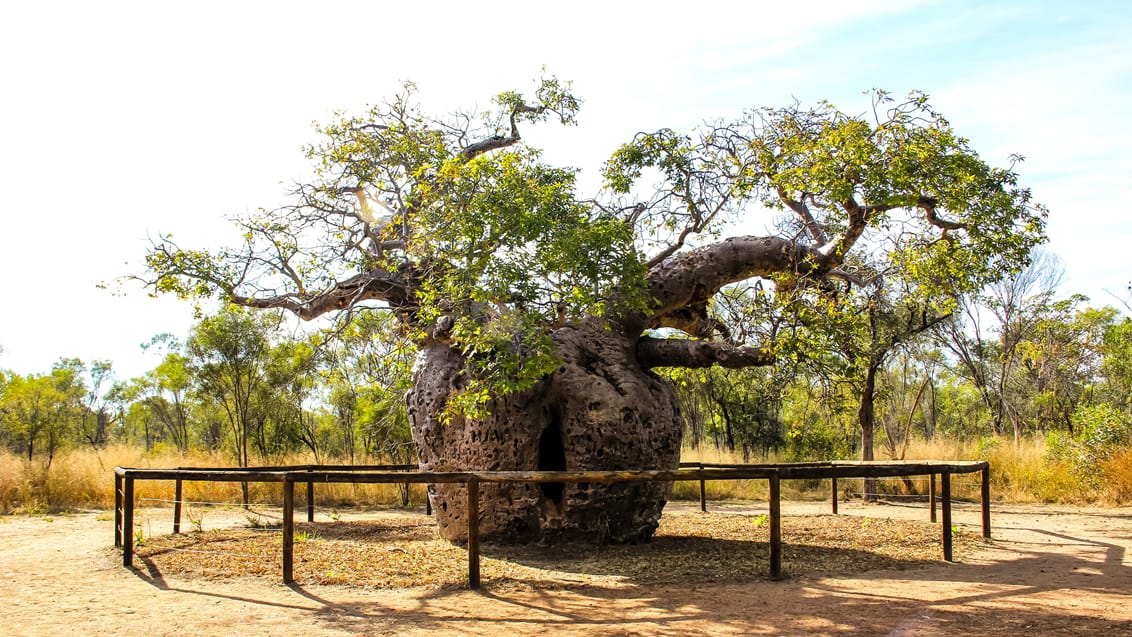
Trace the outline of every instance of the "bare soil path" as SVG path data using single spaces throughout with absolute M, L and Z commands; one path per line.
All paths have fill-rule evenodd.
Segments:
M 1002 505 L 994 509 L 994 541 L 957 564 L 935 563 L 909 570 L 867 572 L 850 576 L 811 576 L 737 584 L 580 586 L 545 589 L 488 585 L 480 592 L 452 588 L 377 590 L 331 585 L 284 586 L 275 578 L 208 579 L 121 568 L 120 555 L 111 545 L 113 523 L 107 513 L 0 518 L 0 593 L 5 601 L 0 634 L 15 635 L 372 635 L 892 635 L 1132 635 L 1132 510 Z M 924 506 L 844 504 L 842 514 L 878 517 L 927 517 Z M 955 512 L 956 525 L 978 534 L 978 508 L 961 506 Z M 825 504 L 784 503 L 784 524 L 790 524 L 790 515 L 825 512 Z

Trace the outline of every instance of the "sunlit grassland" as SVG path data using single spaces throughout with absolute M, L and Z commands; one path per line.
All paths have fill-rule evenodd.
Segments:
M 991 496 L 997 502 L 1126 505 L 1132 502 L 1132 449 L 1124 451 L 1095 468 L 1095 480 L 1085 481 L 1070 467 L 1047 457 L 1045 439 L 1035 436 L 1016 445 L 1008 438 L 967 442 L 943 440 L 913 441 L 908 447 L 905 460 L 988 460 L 991 466 Z M 101 449 L 76 449 L 57 455 L 48 467 L 40 457 L 30 462 L 7 451 L 0 451 L 0 513 L 41 513 L 57 511 L 112 508 L 114 499 L 114 466 L 161 468 L 189 466 L 232 467 L 231 458 L 221 453 L 194 452 L 184 456 L 167 449 L 148 452 L 139 447 L 112 446 Z M 315 493 L 319 508 L 342 506 L 397 506 L 403 502 L 403 485 L 319 484 Z M 768 497 L 766 480 L 707 481 L 706 494 L 710 501 L 744 500 L 765 501 Z M 240 503 L 242 499 L 240 483 L 184 482 L 183 500 L 200 503 Z M 830 498 L 829 480 L 790 480 L 782 482 L 783 497 L 796 500 L 818 500 Z M 173 481 L 139 481 L 136 494 L 142 506 L 166 506 L 175 498 Z M 909 484 L 898 478 L 879 480 L 878 492 L 889 497 L 922 497 L 929 491 L 926 478 L 912 478 Z M 743 463 L 743 456 L 708 447 L 683 450 L 682 462 Z M 979 474 L 953 475 L 953 497 L 974 500 L 979 496 Z M 280 503 L 281 484 L 249 483 L 249 494 L 251 503 Z M 698 500 L 700 485 L 696 480 L 674 484 L 671 500 Z M 839 497 L 857 497 L 861 491 L 861 480 L 839 480 Z M 259 464 L 306 464 L 314 461 L 302 454 Z M 424 501 L 424 486 L 411 485 L 408 500 L 419 507 Z M 773 454 L 752 462 L 777 462 L 782 460 Z M 305 489 L 296 490 L 300 504 L 305 504 Z M 887 459 L 881 451 L 877 458 Z
M 52 511 L 113 508 L 114 500 L 114 467 L 157 468 L 186 467 L 234 467 L 231 457 L 221 453 L 191 452 L 184 456 L 174 451 L 147 452 L 140 447 L 111 446 L 101 449 L 76 449 L 56 456 L 48 469 L 39 457 L 31 462 L 5 451 L 0 451 L 0 513 L 26 512 L 35 513 Z M 402 501 L 402 484 L 321 484 L 316 487 L 316 501 L 320 507 L 367 505 L 399 505 Z M 242 502 L 241 484 L 237 482 L 187 482 L 183 483 L 182 499 L 187 502 L 221 504 Z M 171 481 L 146 481 L 136 482 L 136 498 L 141 506 L 162 506 L 171 504 L 175 496 L 175 483 Z M 279 504 L 282 499 L 282 486 L 277 483 L 248 483 L 249 502 Z M 258 464 L 313 464 L 312 459 L 302 454 Z M 412 485 L 409 492 L 411 504 L 424 503 L 424 485 Z M 296 489 L 296 497 L 302 504 L 306 489 Z
M 1024 438 L 1018 445 L 1008 438 L 961 441 L 941 439 L 911 441 L 904 456 L 905 460 L 987 460 L 991 468 L 991 500 L 1002 502 L 1123 505 L 1132 504 L 1132 448 L 1115 456 L 1095 469 L 1096 480 L 1090 484 L 1065 463 L 1047 457 L 1045 437 Z M 764 500 L 768 497 L 766 480 L 707 481 L 706 489 L 708 500 Z M 783 496 L 789 499 L 811 500 L 829 498 L 829 480 L 783 481 Z M 878 479 L 878 491 L 883 495 L 898 497 L 928 494 L 929 485 L 926 478 L 910 478 L 912 492 L 901 478 Z M 744 462 L 742 454 L 707 447 L 699 449 L 685 449 L 681 461 L 727 464 Z M 952 493 L 955 498 L 973 500 L 979 498 L 980 480 L 979 474 L 959 474 L 952 476 Z M 686 482 L 675 485 L 672 498 L 677 499 L 699 499 L 699 482 Z M 860 495 L 861 480 L 839 480 L 839 497 Z M 773 453 L 752 462 L 780 462 L 785 461 Z M 890 460 L 882 451 L 878 450 L 877 460 Z

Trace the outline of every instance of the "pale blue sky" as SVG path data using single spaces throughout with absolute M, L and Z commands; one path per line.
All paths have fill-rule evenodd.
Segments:
M 497 91 L 528 88 L 542 65 L 573 84 L 585 101 L 578 128 L 529 131 L 527 139 L 546 149 L 548 159 L 580 167 L 591 176 L 611 150 L 637 132 L 666 126 L 686 131 L 705 119 L 737 116 L 744 108 L 828 99 L 849 112 L 867 108 L 862 92 L 876 86 L 898 94 L 922 89 L 989 162 L 1003 165 L 1012 151 L 1023 155 L 1022 180 L 1050 210 L 1050 246 L 1069 271 L 1063 292 L 1084 292 L 1098 305 L 1115 303 L 1105 290 L 1122 293 L 1131 278 L 1132 221 L 1126 209 L 1132 171 L 1132 10 L 1123 2 L 974 2 L 896 1 L 759 3 L 745 2 L 406 3 L 344 2 L 44 2 L 6 3 L 0 9 L 0 178 L 3 225 L 0 234 L 0 367 L 24 373 L 46 371 L 60 356 L 113 359 L 120 376 L 138 375 L 154 364 L 137 346 L 160 331 L 184 335 L 191 322 L 189 306 L 170 299 L 152 300 L 136 289 L 122 299 L 95 288 L 95 283 L 139 269 L 148 233 L 173 232 L 183 243 L 214 247 L 233 240 L 225 216 L 282 203 L 284 186 L 306 174 L 300 148 L 314 139 L 310 124 L 337 109 L 359 109 L 394 92 L 402 78 L 417 82 L 426 107 L 441 112 L 486 101 Z

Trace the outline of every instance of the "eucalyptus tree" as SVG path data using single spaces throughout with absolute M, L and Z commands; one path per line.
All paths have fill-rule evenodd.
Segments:
M 1021 345 L 1037 328 L 1055 300 L 1056 291 L 1064 272 L 1054 254 L 1037 249 L 1031 262 L 1020 268 L 988 282 L 984 289 L 958 295 L 958 307 L 951 320 L 941 323 L 937 341 L 954 356 L 959 364 L 958 369 L 978 390 L 990 415 L 992 433 L 997 436 L 1006 433 L 1008 424 L 1017 443 L 1025 426 L 1022 422 L 1027 383 L 1019 372 L 1021 365 Z
M 867 115 L 849 115 L 828 104 L 756 110 L 684 135 L 668 129 L 638 135 L 618 148 L 601 171 L 607 185 L 595 200 L 578 196 L 575 169 L 550 166 L 522 139 L 521 128 L 551 119 L 574 125 L 579 104 L 567 84 L 544 77 L 530 99 L 514 91 L 498 95 L 488 112 L 432 117 L 416 105 L 413 88 L 357 116 L 341 115 L 319 129 L 323 139 L 306 150 L 318 168 L 310 181 L 296 187 L 292 204 L 237 219 L 244 240 L 238 247 L 211 251 L 183 248 L 164 237 L 151 246 L 143 279 L 158 292 L 223 298 L 242 307 L 286 309 L 307 320 L 350 309 L 388 311 L 404 325 L 400 335 L 418 350 L 413 385 L 406 398 L 413 436 L 423 469 L 666 469 L 679 463 L 682 426 L 679 404 L 671 385 L 652 371 L 661 367 L 750 367 L 773 363 L 776 343 L 741 342 L 707 309 L 724 286 L 759 278 L 806 290 L 799 303 L 856 283 L 852 254 L 884 247 L 887 261 L 923 289 L 956 285 L 973 288 L 1021 266 L 1042 235 L 1044 212 L 1018 184 L 1014 167 L 991 168 L 918 93 L 899 103 L 878 92 Z M 481 491 L 481 532 L 498 538 L 581 534 L 616 541 L 648 540 L 655 530 L 669 488 L 665 484 L 494 485 Z M 461 537 L 466 526 L 461 489 L 444 487 L 432 493 L 444 537 Z M 782 214 L 795 219 L 796 232 L 751 236 L 734 233 Z
M 193 401 L 192 395 L 195 388 L 195 382 L 185 344 L 169 332 L 153 336 L 149 342 L 142 345 L 144 351 L 152 349 L 163 354 L 162 360 L 151 371 L 121 387 L 119 391 L 123 403 L 141 402 L 144 413 L 134 412 L 145 424 L 147 451 L 152 435 L 163 434 L 164 438 L 173 444 L 182 455 L 187 454 L 192 443 Z M 152 421 L 160 424 L 161 432 L 151 431 L 147 424 Z
M 165 357 L 147 376 L 151 390 L 146 399 L 147 404 L 163 427 L 166 434 L 183 456 L 188 452 L 192 443 L 192 402 L 191 395 L 194 383 L 189 366 L 189 359 L 183 352 L 171 351 Z
M 257 446 L 264 457 L 285 455 L 296 442 L 304 446 L 311 452 L 316 464 L 322 464 L 329 445 L 327 433 L 316 413 L 320 382 L 317 371 L 319 360 L 318 337 L 314 334 L 312 338 L 283 338 L 269 349 L 266 370 L 266 382 L 260 385 L 257 399 L 265 411 L 264 418 L 269 427 L 265 426 L 258 431 Z
M 239 308 L 224 309 L 217 315 L 203 318 L 193 329 L 186 345 L 191 375 L 196 379 L 198 392 L 204 397 L 217 403 L 224 414 L 234 457 L 241 468 L 250 464 L 252 444 L 263 421 L 263 415 L 256 401 L 260 389 L 269 383 L 271 339 L 278 327 L 277 317 L 267 313 L 255 314 Z
M 842 342 L 842 353 L 856 374 L 854 379 L 859 399 L 857 418 L 861 436 L 861 460 L 868 461 L 875 460 L 876 405 L 878 401 L 878 379 L 891 355 L 903 348 L 907 348 L 916 337 L 928 331 L 947 318 L 947 296 L 927 302 L 906 292 L 896 295 L 878 285 L 866 298 L 858 316 L 861 320 Z M 866 478 L 863 492 L 866 499 L 871 499 L 875 493 L 875 480 Z
M 1031 332 L 1025 335 L 1019 346 L 1019 373 L 1024 389 L 1020 402 L 1024 407 L 1030 429 L 1046 432 L 1064 427 L 1070 434 L 1074 433 L 1074 416 L 1078 409 L 1089 404 L 1098 393 L 1104 360 L 1106 333 L 1110 333 L 1117 317 L 1117 310 L 1111 307 L 1078 309 L 1078 305 L 1087 299 L 1081 295 L 1073 295 L 1068 298 L 1050 302 L 1044 306 Z
M 36 449 L 45 431 L 55 423 L 56 406 L 60 401 L 50 378 L 42 375 L 22 375 L 13 373 L 8 376 L 0 394 L 0 421 L 4 426 L 5 436 L 13 451 L 24 454 L 29 463 L 33 459 Z
M 114 375 L 111 360 L 94 360 L 87 368 L 81 361 L 75 360 L 80 369 L 89 379 L 89 386 L 85 388 L 78 425 L 78 437 L 95 449 L 103 447 L 108 443 L 112 427 L 115 423 L 117 414 L 113 408 L 114 402 L 112 392 Z
M 49 468 L 57 452 L 74 438 L 83 413 L 83 402 L 85 388 L 82 377 L 84 366 L 81 360 L 64 358 L 54 364 L 49 374 L 8 375 L 0 393 L 0 424 L 4 425 L 13 450 L 23 454 L 29 463 L 38 454 L 43 457 L 44 469 Z
M 393 316 L 377 313 L 351 313 L 327 332 L 326 344 L 322 347 L 322 374 L 328 389 L 326 401 L 337 421 L 344 453 L 353 463 L 356 452 L 361 451 L 371 461 L 405 464 L 415 461 L 416 456 L 409 429 L 405 396 L 411 385 L 413 352 L 397 335 L 403 328 Z
M 1126 317 L 1106 328 L 1103 343 L 1103 354 L 1102 371 L 1105 381 L 1102 387 L 1102 394 L 1105 400 L 1132 415 L 1132 318 Z

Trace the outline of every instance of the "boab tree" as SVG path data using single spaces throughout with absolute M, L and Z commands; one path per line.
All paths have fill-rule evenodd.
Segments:
M 1014 171 L 988 167 L 919 94 L 899 104 L 878 92 L 869 116 L 849 116 L 828 105 L 755 110 L 735 121 L 714 123 L 689 136 L 666 130 L 639 135 L 616 150 L 602 171 L 606 186 L 595 200 L 577 196 L 574 169 L 550 166 L 521 138 L 522 127 L 552 118 L 573 125 L 579 104 L 566 84 L 544 77 L 530 99 L 512 91 L 497 96 L 490 111 L 433 118 L 417 109 L 413 88 L 359 116 L 340 115 L 319 130 L 322 141 L 307 149 L 317 166 L 313 180 L 295 187 L 294 204 L 239 219 L 243 244 L 213 252 L 183 249 L 164 237 L 149 250 L 145 279 L 157 292 L 222 297 L 237 305 L 288 309 L 304 319 L 346 311 L 388 311 L 418 350 L 413 387 L 406 397 L 422 470 L 669 469 L 678 464 L 682 429 L 680 407 L 672 387 L 652 370 L 662 367 L 747 367 L 773 363 L 777 342 L 744 340 L 712 313 L 712 298 L 727 286 L 757 278 L 773 280 L 796 307 L 861 283 L 853 251 L 877 253 L 925 291 L 971 287 L 1018 267 L 1042 234 L 1043 213 L 1017 185 Z M 481 533 L 500 539 L 584 535 L 618 542 L 648 540 L 658 525 L 667 485 L 490 484 L 481 491 Z M 443 536 L 458 539 L 466 528 L 462 487 L 441 485 L 431 493 Z M 759 215 L 794 219 L 769 236 L 720 236 L 737 221 L 751 228 Z

